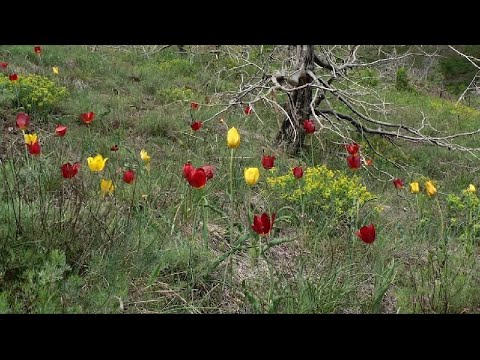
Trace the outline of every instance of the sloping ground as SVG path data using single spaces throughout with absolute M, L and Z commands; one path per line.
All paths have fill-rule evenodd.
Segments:
M 221 115 L 226 123 L 241 130 L 241 145 L 234 153 L 234 206 L 229 201 L 230 171 L 230 150 L 226 146 L 226 126 L 217 119 L 206 123 L 196 134 L 189 127 L 191 120 L 205 120 L 216 113 L 215 103 L 224 102 L 221 92 L 237 87 L 238 78 L 223 78 L 220 70 L 231 65 L 232 60 L 204 50 L 195 56 L 183 56 L 173 48 L 145 57 L 142 52 L 99 47 L 44 46 L 41 59 L 28 46 L 0 47 L 0 52 L 21 77 L 35 72 L 68 89 L 69 95 L 44 115 L 32 114 L 31 127 L 39 136 L 43 155 L 32 160 L 24 155 L 22 133 L 15 128 L 15 114 L 21 110 L 2 92 L 0 156 L 9 163 L 0 173 L 3 186 L 0 229 L 4 239 L 0 272 L 0 310 L 6 312 L 194 312 L 289 312 L 351 313 L 366 312 L 478 312 L 480 272 L 478 268 L 479 204 L 461 193 L 471 183 L 480 186 L 475 163 L 468 155 L 428 146 L 422 147 L 376 139 L 372 142 L 382 154 L 407 166 L 408 174 L 400 171 L 385 160 L 374 155 L 359 138 L 362 149 L 383 170 L 409 181 L 435 179 L 440 194 L 435 198 L 396 189 L 380 171 L 363 169 L 356 173 L 376 199 L 348 215 L 325 210 L 311 202 L 282 200 L 267 187 L 266 178 L 290 173 L 292 166 L 311 166 L 311 148 L 300 158 L 290 158 L 271 144 L 279 124 L 268 108 L 256 108 L 264 122 L 245 115 L 240 108 Z M 437 130 L 469 131 L 480 125 L 480 111 L 433 96 L 398 92 L 387 88 L 385 95 L 395 105 L 391 117 L 414 124 L 422 110 Z M 352 175 L 345 165 L 344 149 L 332 144 L 330 134 L 321 134 L 314 148 L 315 164 L 338 170 L 348 180 Z M 269 249 L 264 258 L 254 251 L 259 238 L 251 232 L 252 215 L 264 212 L 278 212 L 273 234 L 261 241 L 289 240 Z M 99 153 L 110 158 L 103 176 L 116 180 L 116 196 L 103 198 L 99 193 L 99 176 L 89 173 L 86 158 Z M 202 191 L 190 189 L 182 174 L 182 165 L 189 160 L 197 167 L 206 164 L 215 165 L 215 174 Z M 243 182 L 243 168 L 258 166 L 263 152 L 277 156 L 275 171 L 261 171 L 261 182 L 252 189 Z M 365 245 L 354 234 L 359 227 L 373 222 L 378 232 L 374 245 Z M 68 182 L 61 179 L 58 167 L 65 162 L 79 161 L 82 166 L 78 177 Z M 244 246 L 212 270 L 213 263 L 231 249 L 230 220 L 233 224 L 234 241 L 249 234 Z M 135 187 L 124 184 L 120 176 L 129 167 L 138 173 Z M 88 127 L 79 120 L 80 113 L 95 111 L 95 120 Z M 56 123 L 69 126 L 65 139 L 53 135 Z M 152 158 L 149 172 L 138 154 L 143 147 Z M 197 112 L 190 109 L 191 100 L 203 104 Z M 51 66 L 59 66 L 59 76 L 52 74 Z M 118 152 L 109 150 L 118 144 Z

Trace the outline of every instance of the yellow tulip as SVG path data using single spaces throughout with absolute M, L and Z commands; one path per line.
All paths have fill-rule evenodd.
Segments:
M 411 193 L 415 193 L 414 194 L 421 192 L 420 191 L 419 183 L 417 182 L 413 182 L 408 185 L 410 185 L 410 189 Z
M 434 185 L 432 181 L 427 181 L 425 184 L 426 191 L 429 196 L 433 196 L 436 195 L 437 191 L 437 190 Z
M 146 150 L 142 149 L 140 153 L 140 156 L 143 161 L 148 162 L 152 159 L 151 158 L 148 154 Z
M 57 67 L 52 67 L 52 70 L 55 75 L 58 75 L 59 73 L 59 68 Z
M 244 177 L 247 184 L 251 186 L 255 185 L 258 181 L 260 176 L 260 173 L 258 168 L 245 168 L 244 173 Z
M 102 179 L 100 185 L 101 190 L 104 196 L 107 195 L 112 194 L 115 189 L 115 185 L 114 187 L 112 180 L 108 180 Z
M 476 191 L 476 187 L 472 184 L 470 184 L 467 189 L 467 192 L 475 193 Z
M 103 170 L 108 159 L 109 158 L 103 158 L 102 155 L 99 154 L 94 157 L 89 157 L 87 158 L 88 166 L 92 172 L 99 172 Z
M 24 134 L 24 138 L 26 146 L 27 145 L 31 145 L 36 142 L 37 142 L 37 135 L 35 134 Z
M 227 144 L 229 148 L 237 148 L 240 144 L 240 135 L 236 128 L 234 127 L 233 127 L 228 131 L 227 138 Z

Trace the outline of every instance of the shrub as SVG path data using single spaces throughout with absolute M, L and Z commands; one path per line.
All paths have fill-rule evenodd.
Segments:
M 357 71 L 356 77 L 358 77 L 358 81 L 361 85 L 371 87 L 376 87 L 379 83 L 379 76 L 378 71 L 374 70 L 376 69 L 371 69 L 367 68 L 365 69 L 361 69 Z
M 4 88 L 13 95 L 15 100 L 17 100 L 17 91 L 19 105 L 23 107 L 30 113 L 47 113 L 52 112 L 62 99 L 68 95 L 68 90 L 64 87 L 59 86 L 54 82 L 46 77 L 34 74 L 19 77 L 18 81 L 12 82 L 5 76 L 0 78 L 0 88 Z
M 396 89 L 400 91 L 411 91 L 412 89 L 408 78 L 407 69 L 403 67 L 401 67 L 397 70 L 396 77 Z
M 367 191 L 366 187 L 361 183 L 358 176 L 348 176 L 339 170 L 334 171 L 329 169 L 324 165 L 306 169 L 304 176 L 300 181 L 294 178 L 292 173 L 283 176 L 267 178 L 267 184 L 272 191 L 276 192 L 279 197 L 290 202 L 297 203 L 302 201 L 307 205 L 319 206 L 322 211 L 329 212 L 333 212 L 338 216 L 353 216 L 357 209 L 357 205 L 362 206 L 368 201 L 375 199 L 374 195 Z

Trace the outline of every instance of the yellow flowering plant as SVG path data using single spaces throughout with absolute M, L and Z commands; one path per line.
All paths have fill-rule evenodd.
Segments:
M 352 216 L 357 210 L 357 206 L 361 207 L 370 201 L 376 199 L 376 196 L 368 191 L 357 175 L 349 176 L 340 170 L 330 170 L 324 165 L 320 166 L 312 167 L 306 169 L 303 176 L 304 183 L 302 187 L 298 187 L 297 180 L 291 172 L 285 175 L 270 177 L 266 179 L 269 191 L 273 192 L 281 199 L 291 204 L 295 204 L 303 201 L 306 207 L 317 207 L 326 212 L 332 212 L 337 216 Z
M 244 178 L 247 184 L 251 186 L 255 185 L 258 182 L 260 175 L 259 169 L 255 167 L 256 168 L 252 167 L 253 168 L 245 168 L 244 171 Z
M 111 195 L 115 189 L 115 187 L 112 181 L 110 180 L 102 179 L 100 185 L 101 191 L 104 196 L 107 195 Z
M 447 212 L 450 230 L 456 232 L 456 236 L 462 239 L 466 238 L 471 239 L 478 238 L 480 235 L 480 200 L 476 193 L 469 187 L 466 189 L 462 190 L 461 194 L 457 195 L 458 194 L 451 193 L 446 196 L 447 206 Z
M 235 127 L 233 127 L 229 129 L 227 136 L 227 144 L 229 148 L 237 148 L 240 144 L 240 135 L 238 131 Z
M 437 193 L 437 189 L 434 184 L 432 180 L 430 180 L 425 182 L 425 189 L 427 193 L 430 197 L 435 196 Z
M 87 160 L 88 165 L 89 169 L 93 172 L 101 172 L 104 168 L 108 158 L 103 158 L 103 156 L 99 154 L 94 157 L 88 157 Z
M 24 134 L 24 140 L 26 145 L 31 145 L 36 142 L 37 142 L 37 135 L 34 133 L 30 134 Z
M 56 107 L 68 94 L 67 88 L 58 85 L 53 81 L 46 77 L 35 74 L 31 74 L 24 76 L 19 76 L 19 79 L 15 82 L 10 82 L 7 76 L 1 77 L 0 75 L 0 88 L 4 88 L 9 92 L 16 95 L 15 100 L 18 100 L 20 106 L 24 107 L 28 113 L 47 113 L 53 111 Z

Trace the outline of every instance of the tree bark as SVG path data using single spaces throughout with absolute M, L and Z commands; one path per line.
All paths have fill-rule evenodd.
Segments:
M 312 99 L 312 89 L 310 86 L 297 90 L 287 94 L 288 98 L 288 102 L 286 107 L 289 117 L 285 117 L 280 130 L 276 138 L 277 143 L 283 146 L 292 153 L 297 153 L 303 148 L 305 136 L 303 128 L 303 121 L 310 118 L 311 113 L 310 106 Z M 291 51 L 293 51 L 296 62 L 295 66 L 297 70 L 287 81 L 295 87 L 303 85 L 312 81 L 311 77 L 306 72 L 314 70 L 314 52 L 313 45 L 298 45 L 295 47 L 290 47 Z

